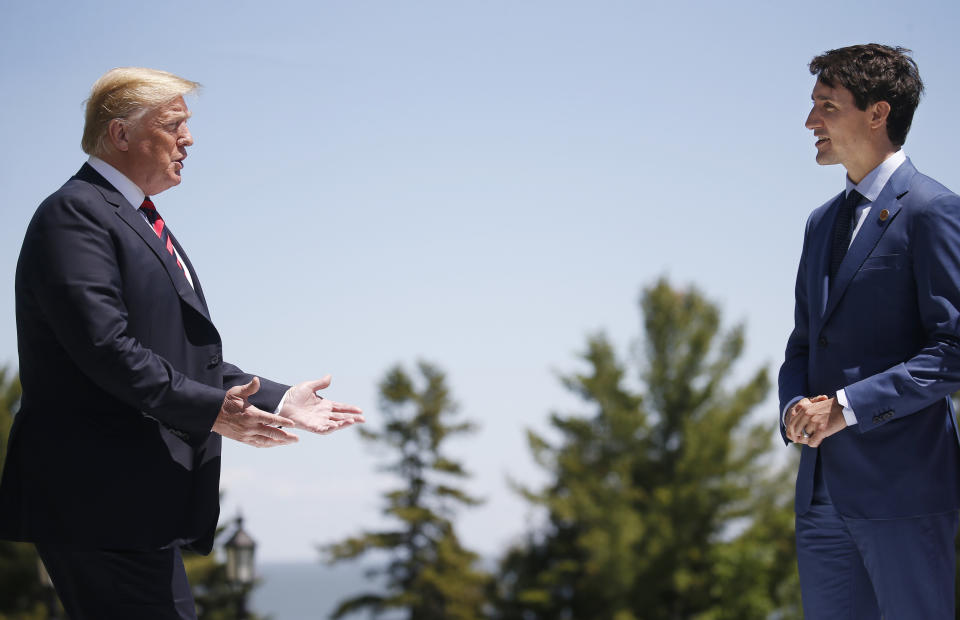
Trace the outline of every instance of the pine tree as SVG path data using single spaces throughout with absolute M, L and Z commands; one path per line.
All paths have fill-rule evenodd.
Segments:
M 624 620 L 737 619 L 766 618 L 776 612 L 782 618 L 795 616 L 800 593 L 796 578 L 792 509 L 792 483 L 786 474 L 768 474 L 773 433 L 770 415 L 751 422 L 750 412 L 765 399 L 769 384 L 765 368 L 755 372 L 742 384 L 726 389 L 745 342 L 741 325 L 721 334 L 719 309 L 693 288 L 679 292 L 662 279 L 640 296 L 645 336 L 636 354 L 642 391 L 628 387 L 625 367 L 604 335 L 590 337 L 584 358 L 590 370 L 563 378 L 563 384 L 591 406 L 591 414 L 552 415 L 550 421 L 560 440 L 554 444 L 535 432 L 527 433 L 535 460 L 548 471 L 552 481 L 540 491 L 521 489 L 528 500 L 546 512 L 546 524 L 505 556 L 498 581 L 497 606 L 500 617 L 532 619 L 579 618 Z
M 396 458 L 384 468 L 400 478 L 403 486 L 385 493 L 385 514 L 397 523 L 397 527 L 386 531 L 367 532 L 324 548 L 329 562 L 353 559 L 378 550 L 388 559 L 386 566 L 371 570 L 370 576 L 381 575 L 386 592 L 370 592 L 342 601 L 332 617 L 336 618 L 367 608 L 374 616 L 396 609 L 417 620 L 465 620 L 480 618 L 488 577 L 477 568 L 478 556 L 463 547 L 455 533 L 452 518 L 456 507 L 476 505 L 479 501 L 453 485 L 467 475 L 460 463 L 441 452 L 442 444 L 448 437 L 473 431 L 472 423 L 451 421 L 456 409 L 448 390 L 444 373 L 435 366 L 422 362 L 417 365 L 424 384 L 420 389 L 400 365 L 390 369 L 379 386 L 384 424 L 380 431 L 361 429 L 363 438 L 382 446 Z

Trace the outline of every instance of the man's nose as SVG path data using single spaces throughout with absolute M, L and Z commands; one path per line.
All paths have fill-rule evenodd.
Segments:
M 193 143 L 193 138 L 191 133 L 189 129 L 185 123 L 181 126 L 181 133 L 178 139 L 178 146 L 191 146 Z
M 815 110 L 811 110 L 805 122 L 805 127 L 808 129 L 814 129 L 822 125 L 819 118 L 815 113 Z

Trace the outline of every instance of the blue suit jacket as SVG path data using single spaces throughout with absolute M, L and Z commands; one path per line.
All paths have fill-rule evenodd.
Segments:
M 210 551 L 218 516 L 220 436 L 210 432 L 228 387 L 248 382 L 251 376 L 223 360 L 220 336 L 210 318 L 199 280 L 184 250 L 173 241 L 194 277 L 194 290 L 150 226 L 116 189 L 87 164 L 76 175 L 40 205 L 27 229 L 16 273 L 16 306 L 22 398 L 11 432 L 0 491 L 0 537 L 88 548 L 154 549 L 187 542 L 202 552 Z M 287 387 L 261 378 L 261 390 L 250 399 L 259 407 L 273 411 Z
M 843 515 L 855 518 L 900 518 L 954 510 L 960 506 L 960 447 L 949 395 L 960 388 L 960 197 L 917 171 L 908 159 L 896 170 L 876 200 L 831 283 L 828 273 L 833 225 L 843 197 L 842 193 L 814 211 L 808 219 L 796 284 L 795 327 L 787 343 L 785 361 L 779 373 L 780 412 L 795 397 L 845 392 L 859 422 L 826 439 L 819 448 L 824 478 L 836 508 Z M 803 515 L 811 504 L 816 450 L 803 446 L 796 487 L 795 512 Z

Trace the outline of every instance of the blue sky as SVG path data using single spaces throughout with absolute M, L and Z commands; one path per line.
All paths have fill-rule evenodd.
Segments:
M 0 291 L 0 362 L 16 365 L 12 278 L 23 231 L 36 205 L 79 168 L 83 102 L 93 81 L 113 66 L 136 65 L 166 69 L 204 84 L 200 95 L 189 100 L 194 138 L 180 186 L 156 197 L 158 207 L 197 267 L 230 361 L 271 378 L 292 382 L 334 374 L 330 397 L 362 405 L 377 424 L 376 384 L 390 364 L 427 358 L 446 369 L 462 415 L 481 425 L 478 434 L 449 446 L 475 474 L 470 488 L 489 501 L 458 521 L 466 545 L 493 555 L 520 533 L 530 510 L 507 489 L 507 475 L 532 483 L 542 480 L 525 445 L 524 428 L 545 429 L 548 412 L 584 410 L 560 387 L 555 373 L 575 370 L 587 335 L 603 328 L 626 356 L 639 332 L 638 297 L 641 288 L 665 274 L 677 285 L 694 283 L 723 307 L 726 322 L 747 321 L 748 346 L 740 373 L 767 364 L 774 375 L 791 325 L 793 279 L 806 215 L 842 188 L 843 170 L 815 165 L 813 139 L 803 126 L 813 82 L 805 67 L 812 55 L 845 44 L 874 41 L 911 47 L 928 87 L 905 149 L 918 168 L 956 190 L 960 185 L 953 145 L 960 143 L 957 5 L 949 2 L 871 3 L 473 1 L 207 2 L 1 2 L 0 7 L 0 133 Z M 267 451 L 231 444 L 224 453 L 225 515 L 242 508 L 263 560 L 316 559 L 315 546 L 379 524 L 380 492 L 392 482 L 376 469 L 381 460 L 349 430 L 328 437 L 303 436 L 297 446 Z

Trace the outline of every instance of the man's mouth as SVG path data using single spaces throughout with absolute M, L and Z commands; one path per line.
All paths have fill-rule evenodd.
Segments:
M 820 146 L 828 142 L 829 142 L 829 138 L 828 138 L 824 136 L 816 136 L 817 138 L 815 145 Z

